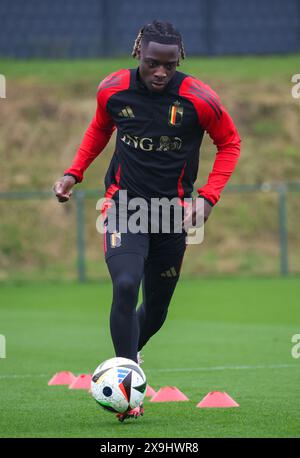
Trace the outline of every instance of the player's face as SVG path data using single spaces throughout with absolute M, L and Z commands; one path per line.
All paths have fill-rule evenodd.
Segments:
M 142 44 L 139 56 L 140 63 L 139 68 L 141 78 L 149 90 L 156 92 L 162 92 L 175 73 L 179 57 L 179 49 L 178 45 L 162 44 L 150 41 L 149 43 Z

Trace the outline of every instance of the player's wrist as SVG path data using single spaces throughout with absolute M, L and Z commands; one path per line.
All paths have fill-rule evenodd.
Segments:
M 210 200 L 207 198 L 203 196 L 199 195 L 198 194 L 198 198 L 202 198 L 203 199 L 212 207 L 214 207 L 215 204 Z
M 75 181 L 74 185 L 75 183 L 76 185 L 79 181 L 78 177 L 75 177 L 77 176 L 71 173 L 65 173 L 64 176 L 65 177 L 69 176 L 73 178 Z

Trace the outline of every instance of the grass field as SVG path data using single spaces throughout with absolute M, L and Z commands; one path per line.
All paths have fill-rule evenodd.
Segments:
M 0 285 L 0 333 L 7 337 L 7 359 L 0 359 L 0 437 L 146 437 L 300 437 L 300 360 L 291 357 L 291 337 L 300 332 L 299 279 L 225 279 L 182 281 L 178 286 L 166 324 L 143 351 L 145 362 L 143 366 L 150 385 L 156 389 L 168 385 L 175 385 L 189 397 L 190 402 L 153 404 L 147 400 L 145 417 L 122 424 L 111 414 L 100 409 L 86 391 L 72 391 L 65 387 L 48 387 L 47 382 L 56 371 L 71 370 L 76 374 L 93 371 L 99 362 L 113 355 L 108 328 L 109 307 L 111 298 L 111 287 L 109 283 L 97 284 L 26 284 L 22 286 Z M 214 390 L 227 391 L 240 405 L 239 409 L 196 409 L 196 405 L 208 392 Z
M 108 74 L 121 68 L 133 68 L 137 65 L 137 61 L 130 57 L 122 58 L 62 60 L 43 60 L 39 59 L 25 60 L 19 60 L 0 58 L 0 73 L 6 75 L 9 84 L 10 79 L 20 79 L 29 78 L 40 82 L 53 84 L 76 83 L 84 81 L 93 82 L 98 85 L 100 79 Z M 212 77 L 230 81 L 239 80 L 255 82 L 263 80 L 273 80 L 290 81 L 292 71 L 296 72 L 300 61 L 300 56 L 297 54 L 293 55 L 282 56 L 224 57 L 211 58 L 203 57 L 192 57 L 188 56 L 186 60 L 182 62 L 179 70 L 188 73 L 200 75 L 204 78 Z

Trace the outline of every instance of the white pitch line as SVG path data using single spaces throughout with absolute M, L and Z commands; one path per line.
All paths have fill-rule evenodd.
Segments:
M 21 378 L 33 378 L 38 377 L 36 378 L 43 377 L 51 377 L 51 375 L 47 374 L 7 374 L 5 375 L 0 375 L 0 379 Z
M 197 367 L 191 368 L 167 368 L 155 369 L 151 368 L 146 370 L 147 373 L 152 372 L 208 372 L 232 370 L 246 370 L 269 369 L 294 368 L 300 369 L 300 364 L 272 364 L 268 365 L 247 365 L 225 366 Z M 51 374 L 7 374 L 5 375 L 0 375 L 0 379 L 26 378 L 36 378 L 51 377 Z
M 205 367 L 183 368 L 174 368 L 148 369 L 147 372 L 202 372 L 200 371 L 206 372 L 215 371 L 238 370 L 247 370 L 266 369 L 289 368 L 296 367 L 300 368 L 300 363 L 299 365 L 293 364 L 273 364 L 269 365 L 248 365 L 226 366 L 215 366 Z

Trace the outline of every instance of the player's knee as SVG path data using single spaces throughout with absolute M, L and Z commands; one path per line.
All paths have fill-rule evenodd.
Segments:
M 135 277 L 127 274 L 124 274 L 118 278 L 114 285 L 114 288 L 115 292 L 116 292 L 124 297 L 133 296 L 137 294 L 139 286 L 139 283 Z
M 154 315 L 163 315 L 167 313 L 169 305 L 170 305 L 171 298 L 169 297 L 164 297 L 163 295 L 160 297 L 156 298 L 152 298 L 152 300 L 149 305 L 149 310 L 150 308 Z
M 153 313 L 156 319 L 156 327 L 159 329 L 165 320 L 168 312 L 168 306 L 164 306 L 166 307 L 160 307 L 156 309 L 155 309 Z

